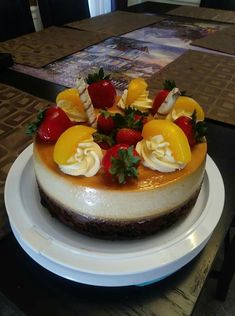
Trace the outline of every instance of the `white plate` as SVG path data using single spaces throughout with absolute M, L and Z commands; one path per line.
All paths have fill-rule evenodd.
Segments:
M 211 158 L 207 156 L 206 172 L 201 192 L 195 206 L 187 217 L 177 222 L 174 226 L 155 235 L 141 240 L 131 241 L 108 241 L 92 238 L 79 234 L 52 218 L 47 210 L 41 206 L 33 168 L 32 153 L 32 144 L 16 159 L 7 177 L 5 189 L 5 202 L 11 226 L 17 239 L 26 252 L 35 260 L 50 271 L 69 279 L 82 283 L 105 286 L 121 286 L 139 284 L 162 278 L 176 271 L 195 257 L 205 245 L 219 220 L 223 209 L 224 201 L 224 187 L 222 178 L 218 169 Z

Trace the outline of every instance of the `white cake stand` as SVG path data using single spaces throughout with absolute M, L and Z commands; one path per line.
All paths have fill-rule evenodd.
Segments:
M 196 204 L 188 216 L 169 228 L 155 235 L 141 240 L 127 241 L 107 241 L 88 237 L 73 231 L 50 216 L 49 212 L 41 206 L 40 199 L 34 173 L 32 157 L 32 144 L 16 159 L 11 168 L 6 181 L 5 190 L 5 201 L 10 223 L 14 234 L 22 248 L 38 263 L 50 271 L 65 278 L 81 283 L 99 286 L 119 286 L 140 285 L 159 280 L 175 272 L 194 258 L 203 248 L 206 244 L 218 222 L 222 213 L 224 202 L 224 186 L 220 172 L 211 158 L 207 155 L 206 172 L 201 191 Z

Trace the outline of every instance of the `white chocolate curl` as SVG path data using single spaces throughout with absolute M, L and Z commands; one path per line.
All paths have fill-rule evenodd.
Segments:
M 160 106 L 157 112 L 158 114 L 162 114 L 165 115 L 169 113 L 173 107 L 178 97 L 180 96 L 180 92 L 178 88 L 173 88 L 169 93 L 166 98 Z
M 79 93 L 80 98 L 85 110 L 88 120 L 89 123 L 91 127 L 96 128 L 97 124 L 96 120 L 96 116 L 95 111 L 88 92 L 87 85 L 84 79 L 82 78 L 78 78 L 76 82 L 76 87 Z

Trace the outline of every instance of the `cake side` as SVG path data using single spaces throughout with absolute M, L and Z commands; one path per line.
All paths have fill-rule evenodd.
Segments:
M 184 203 L 171 211 L 161 216 L 157 216 L 147 217 L 140 219 L 126 220 L 104 219 L 79 214 L 65 208 L 56 202 L 49 198 L 47 194 L 41 189 L 39 184 L 39 190 L 42 205 L 47 208 L 51 215 L 57 219 L 62 223 L 80 233 L 93 237 L 112 240 L 143 238 L 149 236 L 169 227 L 188 214 L 196 203 L 200 189 L 200 188 Z
M 168 174 L 157 173 L 148 169 L 148 173 L 140 174 L 145 168 L 139 170 L 139 176 L 145 185 L 139 186 L 139 179 L 133 183 L 127 183 L 120 189 L 113 183 L 102 182 L 104 177 L 102 173 L 90 178 L 66 176 L 57 169 L 52 167 L 53 162 L 49 163 L 50 157 L 49 151 L 45 162 L 44 155 L 40 157 L 40 151 L 41 147 L 36 143 L 34 147 L 34 164 L 37 181 L 42 191 L 55 203 L 61 208 L 85 217 L 91 217 L 100 220 L 116 220 L 120 221 L 133 220 L 142 220 L 147 217 L 158 216 L 166 214 L 186 203 L 198 190 L 201 184 L 204 175 L 206 155 L 206 143 L 197 145 L 194 149 L 192 160 L 185 169 L 172 173 L 170 179 Z M 84 185 L 85 179 L 90 181 Z

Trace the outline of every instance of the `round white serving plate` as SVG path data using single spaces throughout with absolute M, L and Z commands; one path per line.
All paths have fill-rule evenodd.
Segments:
M 211 158 L 207 155 L 206 171 L 201 191 L 197 202 L 189 215 L 169 228 L 153 236 L 141 240 L 125 241 L 112 241 L 102 240 L 85 236 L 74 231 L 62 224 L 50 215 L 48 211 L 41 205 L 33 168 L 32 153 L 32 145 L 29 145 L 16 160 L 9 171 L 5 187 L 5 201 L 10 223 L 16 238 L 24 250 L 38 263 L 50 271 L 68 279 L 87 284 L 102 286 L 120 286 L 139 285 L 163 278 L 181 268 L 195 257 L 203 248 L 209 239 L 221 216 L 224 203 L 224 186 L 220 172 Z

